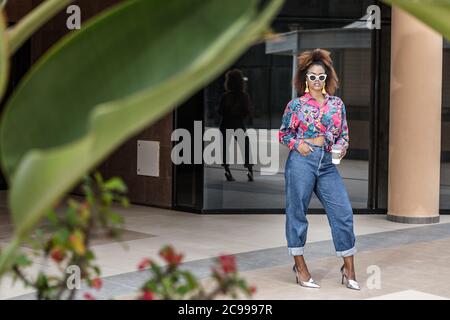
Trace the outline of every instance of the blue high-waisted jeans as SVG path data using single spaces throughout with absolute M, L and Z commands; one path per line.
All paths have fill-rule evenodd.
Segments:
M 349 197 L 342 179 L 336 167 L 332 162 L 331 152 L 327 152 L 324 147 L 305 142 L 313 148 L 312 152 L 305 156 L 295 150 L 291 150 L 288 156 L 285 168 L 286 212 L 286 236 L 289 254 L 293 256 L 298 255 L 303 255 L 307 236 L 308 222 L 306 216 L 308 206 L 313 192 L 316 194 L 325 209 L 331 230 L 334 246 L 338 257 L 350 256 L 356 253 L 355 238 L 353 227 L 353 213 Z

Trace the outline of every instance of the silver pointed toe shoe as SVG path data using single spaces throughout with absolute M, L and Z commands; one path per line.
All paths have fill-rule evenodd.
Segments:
M 355 280 L 349 279 L 347 275 L 344 272 L 344 266 L 346 265 L 342 265 L 340 272 L 341 270 L 342 279 L 341 283 L 344 284 L 344 281 L 347 288 L 355 290 L 360 290 L 360 287 L 357 281 Z
M 293 268 L 293 272 L 295 273 L 296 277 L 296 282 L 302 286 L 304 287 L 311 288 L 316 288 L 316 289 L 320 288 L 320 285 L 315 282 L 312 277 L 307 281 L 303 281 L 300 279 L 296 265 L 294 263 Z

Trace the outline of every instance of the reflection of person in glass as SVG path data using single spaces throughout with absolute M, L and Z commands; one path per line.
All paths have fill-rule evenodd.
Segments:
M 333 95 L 338 86 L 338 79 L 328 51 L 320 49 L 303 52 L 298 58 L 298 66 L 294 79 L 296 90 L 301 96 L 290 101 L 285 108 L 279 135 L 280 142 L 290 148 L 285 168 L 286 212 L 286 235 L 289 254 L 293 256 L 295 262 L 293 266 L 297 281 L 304 287 L 317 288 L 321 287 L 312 279 L 303 256 L 308 226 L 306 215 L 312 192 L 316 194 L 325 209 L 331 229 L 333 241 L 337 256 L 343 258 L 344 262 L 340 270 L 343 284 L 352 289 L 359 290 L 360 288 L 356 280 L 353 256 L 356 252 L 355 239 L 353 227 L 353 213 L 350 201 L 341 176 L 332 160 L 331 149 L 336 144 L 343 148 L 339 158 L 344 156 L 349 145 L 349 138 L 345 105 L 339 97 Z
M 227 147 L 228 145 L 226 137 L 226 129 L 242 129 L 245 133 L 246 129 L 245 122 L 246 118 L 251 118 L 251 100 L 247 92 L 245 92 L 245 79 L 241 70 L 237 69 L 233 69 L 228 71 L 225 76 L 225 92 L 221 97 L 218 112 L 221 118 L 220 124 L 220 128 L 223 138 L 223 166 L 225 170 L 225 176 L 228 181 L 234 181 L 227 159 Z M 253 181 L 253 172 L 252 165 L 250 162 L 250 155 L 249 140 L 247 136 L 245 136 L 245 163 L 244 165 L 247 169 L 247 176 L 249 181 Z

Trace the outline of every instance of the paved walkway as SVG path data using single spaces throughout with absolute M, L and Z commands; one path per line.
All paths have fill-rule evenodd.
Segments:
M 323 286 L 319 290 L 304 288 L 295 283 L 295 277 L 291 270 L 293 260 L 287 253 L 284 235 L 284 215 L 203 215 L 139 206 L 134 206 L 122 212 L 126 219 L 124 241 L 119 243 L 100 240 L 94 241 L 94 250 L 103 272 L 104 288 L 100 291 L 91 292 L 99 298 L 126 297 L 133 294 L 145 279 L 145 273 L 136 271 L 136 266 L 143 257 L 150 257 L 161 262 L 156 252 L 165 244 L 171 244 L 185 255 L 185 262 L 182 267 L 190 270 L 206 281 L 213 257 L 225 253 L 236 255 L 239 269 L 248 281 L 257 287 L 256 299 L 415 299 L 435 299 L 450 298 L 450 264 L 450 216 L 442 215 L 440 223 L 431 225 L 417 225 L 403 224 L 387 221 L 384 215 L 355 215 L 355 231 L 357 235 L 357 247 L 359 251 L 355 257 L 357 277 L 362 287 L 361 291 L 352 291 L 341 285 L 339 269 L 343 261 L 335 256 L 329 226 L 325 215 L 309 215 L 309 229 L 305 255 L 311 274 Z M 5 279 L 0 285 L 0 299 L 31 299 L 35 296 L 29 290 L 18 285 L 12 285 L 10 279 Z M 11 225 L 3 207 L 0 216 L 0 245 L 5 245 L 11 233 Z M 40 268 L 55 269 L 51 264 L 37 261 L 28 273 L 33 274 Z

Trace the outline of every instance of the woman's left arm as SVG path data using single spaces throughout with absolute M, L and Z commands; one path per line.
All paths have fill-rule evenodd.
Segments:
M 344 104 L 341 99 L 342 106 L 341 113 L 341 126 L 339 135 L 335 143 L 338 144 L 342 145 L 343 149 L 342 153 L 340 158 L 342 159 L 345 155 L 349 146 L 349 135 L 347 122 L 346 115 L 346 111 L 345 104 Z

